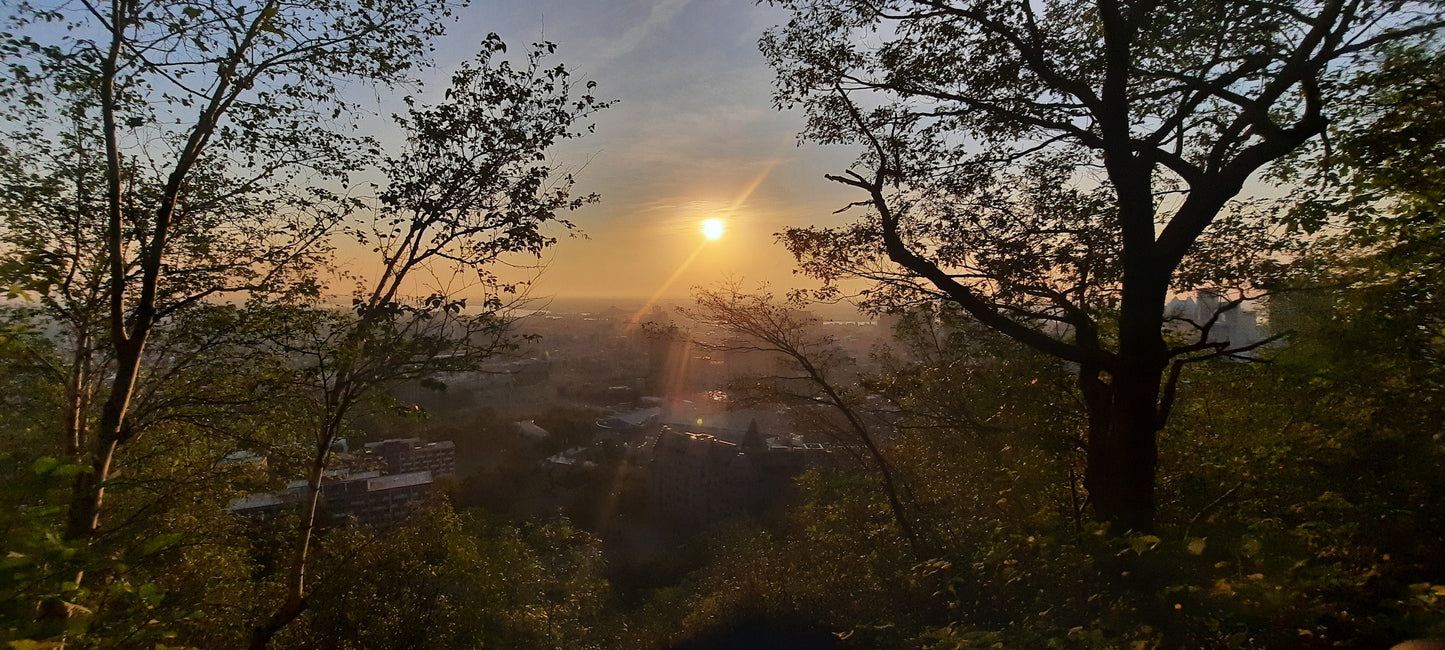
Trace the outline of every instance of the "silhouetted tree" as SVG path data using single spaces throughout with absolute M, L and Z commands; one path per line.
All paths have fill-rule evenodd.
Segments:
M 1096 516 L 1122 530 L 1153 528 L 1158 431 L 1167 420 L 1181 367 L 1190 361 L 1240 354 L 1257 342 L 1218 340 L 1210 335 L 1223 312 L 1256 293 L 1259 279 L 1289 242 L 1278 236 L 1279 214 L 1232 203 L 1265 168 L 1323 133 L 1330 120 L 1351 99 L 1350 86 L 1388 45 L 1433 39 L 1443 24 L 1439 2 L 1221 2 L 918 0 L 878 3 L 777 0 L 794 14 L 788 24 L 765 35 L 761 46 L 778 73 L 775 101 L 781 106 L 804 105 L 809 119 L 805 136 L 822 143 L 860 143 L 866 150 L 851 170 L 828 178 L 863 191 L 869 217 L 850 227 L 792 229 L 782 236 L 807 273 L 829 280 L 856 276 L 878 281 L 875 306 L 932 297 L 954 302 L 980 322 L 1025 344 L 1078 365 L 1078 385 L 1089 420 L 1086 484 Z M 1171 292 L 1232 290 L 1213 316 L 1195 320 L 1196 340 L 1171 343 L 1164 309 Z
M 113 0 L 104 3 L 82 2 L 75 12 L 27 4 L 14 13 L 2 48 L 9 64 L 1 93 L 7 98 L 7 111 L 32 134 L 58 112 L 67 124 L 84 119 L 94 139 L 87 148 L 103 160 L 102 230 L 107 339 L 115 366 L 88 455 L 92 471 L 78 474 L 66 537 L 88 540 L 98 528 L 101 503 L 117 449 L 138 434 L 127 418 L 149 337 L 156 325 L 176 310 L 219 293 L 252 289 L 270 282 L 293 261 L 310 253 L 329 220 L 287 219 L 298 213 L 282 207 L 320 204 L 333 197 L 323 191 L 296 198 L 291 181 L 304 173 L 336 178 L 361 165 L 369 144 L 326 126 L 356 108 L 338 91 L 345 79 L 388 85 L 406 81 L 451 5 L 445 0 L 385 0 L 381 2 L 234 3 L 223 0 L 183 3 Z M 242 216 L 218 208 L 232 200 L 262 203 L 268 209 Z M 224 232 L 239 236 L 225 242 L 212 238 Z
M 300 308 L 277 339 L 279 350 L 297 362 L 296 382 L 312 399 L 313 439 L 308 441 L 307 489 L 283 599 L 273 614 L 254 628 L 250 647 L 259 649 L 308 607 L 307 563 L 316 526 L 321 484 L 335 440 L 342 434 L 355 407 L 385 387 L 447 371 L 466 370 L 505 345 L 507 298 L 522 288 L 495 277 L 492 266 L 514 255 L 537 257 L 556 240 L 546 228 L 571 226 L 560 215 L 597 200 L 597 195 L 571 197 L 572 175 L 557 173 L 546 157 L 553 144 L 591 130 L 577 123 L 608 105 L 590 94 L 595 82 L 587 81 L 580 95 L 563 66 L 544 67 L 541 60 L 556 47 L 538 43 L 519 70 L 500 58 L 506 46 L 495 34 L 488 36 L 476 61 L 460 65 L 443 100 L 434 106 L 414 107 L 395 119 L 407 137 L 403 150 L 380 165 L 388 180 L 370 217 L 345 228 L 350 237 L 379 255 L 380 274 L 360 280 L 349 312 L 314 305 Z M 481 304 L 468 309 L 465 293 L 482 293 Z M 422 298 L 411 297 L 420 288 L 429 293 Z M 427 287 L 425 277 L 441 283 Z
M 743 293 L 736 284 L 725 284 L 710 288 L 700 288 L 695 291 L 696 310 L 683 310 L 689 317 L 721 327 L 738 339 L 702 343 L 709 348 L 738 353 L 755 352 L 780 355 L 791 371 L 799 374 L 782 379 L 798 379 L 806 388 L 805 399 L 817 399 L 841 415 L 845 424 L 837 438 L 851 448 L 860 448 L 862 464 L 877 472 L 895 522 L 916 555 L 923 555 L 925 543 L 904 503 L 905 488 L 883 452 L 872 428 L 858 407 L 857 397 L 839 383 L 838 371 L 848 360 L 831 338 L 813 331 L 811 323 L 797 315 L 805 303 L 780 301 L 764 288 L 756 293 Z

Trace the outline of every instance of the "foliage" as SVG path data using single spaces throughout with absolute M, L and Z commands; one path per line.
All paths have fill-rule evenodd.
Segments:
M 64 542 L 58 524 L 71 478 L 85 467 L 55 457 L 58 446 L 48 429 L 5 419 L 6 473 L 0 489 L 10 507 L 0 521 L 0 542 L 8 553 L 0 572 L 6 595 L 0 610 L 3 639 L 121 648 L 188 647 L 235 647 L 244 643 L 256 618 L 267 615 L 285 588 L 286 564 L 294 539 L 295 523 L 258 528 L 226 511 L 229 498 L 277 488 L 276 481 L 304 469 L 308 451 L 291 446 L 307 429 L 295 402 L 275 389 L 290 371 L 255 343 L 268 328 L 277 327 L 276 310 L 217 307 L 189 311 L 157 333 L 152 349 L 166 361 L 149 366 L 167 378 L 147 382 L 138 398 L 135 423 L 147 432 L 132 443 L 106 493 L 112 524 L 87 546 Z M 330 529 L 319 536 L 313 613 L 277 640 L 280 647 L 364 647 L 415 645 L 414 639 L 469 645 L 603 647 L 617 633 L 596 542 L 563 522 L 517 526 L 493 522 L 477 523 L 439 503 L 396 532 L 383 533 L 357 528 Z M 39 366 L 3 365 L 11 395 L 42 415 L 58 408 L 56 386 Z M 225 463 L 222 458 L 239 448 L 266 451 L 266 466 Z M 87 576 L 81 588 L 63 583 L 79 567 Z M 49 607 L 64 607 L 67 617 L 43 616 Z M 30 340 L 36 353 L 44 352 L 43 341 Z
M 571 226 L 558 214 L 597 200 L 596 196 L 571 198 L 571 175 L 556 178 L 545 157 L 556 142 L 579 135 L 574 123 L 607 106 L 589 93 L 575 97 L 565 66 L 543 67 L 541 59 L 555 47 L 538 43 L 520 70 L 499 57 L 506 47 L 497 36 L 490 34 L 475 62 L 459 66 L 441 103 L 417 108 L 410 99 L 407 114 L 395 118 L 407 139 L 402 152 L 380 164 L 389 181 L 379 194 L 374 212 L 344 229 L 347 234 L 379 255 L 380 274 L 359 280 L 348 311 L 331 308 L 318 299 L 288 307 L 285 325 L 277 328 L 272 347 L 294 365 L 290 383 L 311 422 L 304 467 L 307 486 L 284 594 L 275 611 L 254 627 L 252 648 L 264 648 L 272 636 L 310 606 L 305 587 L 311 542 L 316 526 L 321 481 L 329 464 L 333 445 L 351 424 L 356 407 L 406 380 L 424 380 L 440 372 L 473 369 L 483 359 L 509 346 L 505 294 L 516 294 L 518 286 L 498 281 L 491 268 L 515 253 L 536 257 L 555 241 L 545 230 L 549 225 Z M 480 308 L 468 314 L 466 292 L 481 289 Z M 460 275 L 476 278 L 458 287 L 454 282 Z M 428 276 L 439 285 L 427 286 L 417 280 Z M 419 287 L 428 293 L 415 300 Z
M 906 510 L 903 498 L 904 487 L 897 484 L 894 473 L 877 440 L 877 436 L 861 408 L 860 398 L 848 385 L 842 372 L 848 358 L 831 338 L 814 332 L 811 323 L 797 315 L 805 304 L 802 300 L 779 301 L 764 285 L 755 293 L 745 293 L 734 283 L 695 291 L 696 311 L 683 311 L 688 317 L 722 328 L 729 336 L 728 340 L 701 343 L 708 347 L 734 353 L 759 353 L 775 357 L 787 374 L 782 377 L 765 377 L 760 381 L 768 387 L 749 389 L 798 407 L 796 421 L 808 419 L 835 442 L 837 451 L 846 452 L 877 473 L 897 525 L 915 552 L 922 552 L 923 544 Z M 820 417 L 812 407 L 825 404 L 827 412 Z
M 907 440 L 933 440 L 918 450 L 931 449 L 937 461 L 951 458 L 953 464 L 976 467 L 976 472 L 1012 475 L 1014 481 L 1026 476 L 1048 477 L 1076 499 L 1067 477 L 1079 462 L 1086 427 L 1075 405 L 1078 399 L 1070 366 L 1031 350 L 981 326 L 945 303 L 940 305 L 922 305 L 904 314 L 898 325 L 894 348 L 886 348 L 875 354 L 882 371 L 866 385 L 902 408 L 899 428 Z M 928 462 L 920 458 L 909 464 L 929 474 L 916 480 L 920 490 L 953 482 L 947 462 Z M 965 445 L 948 445 L 945 440 L 966 439 Z M 1077 508 L 1050 508 L 1062 512 L 1078 514 Z
M 0 322 L 0 569 L 0 641 L 15 647 L 235 647 L 249 642 L 287 647 L 654 647 L 760 635 L 852 647 L 1196 648 L 1384 647 L 1409 637 L 1445 637 L 1444 481 L 1445 337 L 1440 246 L 1441 74 L 1437 3 L 1126 5 L 899 2 L 886 4 L 787 1 L 795 20 L 764 42 L 780 73 L 779 100 L 806 103 L 811 138 L 867 147 L 848 183 L 868 191 L 872 216 L 850 228 L 792 230 L 785 237 L 811 274 L 875 278 L 872 305 L 907 308 L 895 348 L 877 351 L 878 376 L 856 377 L 851 361 L 771 295 L 703 292 L 708 320 L 755 338 L 723 344 L 780 352 L 811 376 L 805 400 L 821 395 L 846 416 L 861 393 L 888 399 L 897 432 L 855 431 L 896 478 L 832 467 L 802 476 L 800 504 L 770 521 L 725 523 L 676 556 L 698 570 L 627 612 L 613 599 L 598 541 L 560 521 L 511 525 L 436 503 L 394 531 L 315 526 L 314 509 L 265 528 L 231 516 L 227 503 L 305 473 L 314 498 L 335 441 L 399 384 L 469 367 L 508 345 L 505 306 L 527 288 L 495 274 L 495 263 L 535 257 L 571 228 L 565 213 L 589 203 L 547 154 L 605 105 L 537 45 L 515 66 L 494 36 L 436 106 L 407 104 L 404 148 L 383 158 L 371 142 L 324 129 L 351 114 L 343 79 L 404 84 L 450 5 L 443 2 L 145 3 L 126 0 L 69 11 L 21 4 L 0 36 L 0 115 L 13 127 L 0 136 L 0 279 L 13 299 Z M 1270 327 L 1294 332 L 1257 367 L 1221 362 L 1144 387 L 1161 444 L 1148 533 L 1089 523 L 1080 476 L 1101 436 L 1096 389 L 1118 387 L 1126 349 L 1158 334 L 1164 320 L 1128 316 L 1141 195 L 1153 246 L 1176 259 L 1141 304 L 1190 288 L 1270 290 Z M 332 232 L 375 249 L 382 275 L 360 281 L 349 307 L 325 304 L 313 271 Z M 1224 205 L 1245 178 L 1294 146 L 1275 178 L 1302 186 L 1288 215 L 1260 203 Z M 1210 339 L 1204 322 L 1192 342 L 1159 334 L 1154 370 L 1239 349 Z M 67 538 L 65 506 L 85 483 L 105 492 L 106 525 Z M 390 179 L 372 199 L 348 199 L 324 189 L 371 158 Z M 584 435 L 590 411 L 558 408 L 538 420 L 566 440 Z M 489 485 L 488 503 L 516 498 L 523 457 Z M 928 546 L 923 558 L 895 532 L 902 499 Z M 628 464 L 579 480 L 639 486 Z M 235 450 L 266 451 L 266 469 L 226 461 Z M 206 299 L 234 287 L 256 291 L 242 306 Z M 880 90 L 895 100 L 867 107 L 860 91 Z M 1311 148 L 1329 117 L 1330 150 Z M 98 419 L 98 402 L 124 407 Z
M 450 506 L 440 504 L 417 514 L 405 528 L 383 537 L 361 530 L 336 531 L 322 548 L 333 549 L 317 560 L 322 575 L 304 622 L 278 644 L 284 647 L 311 648 L 442 647 L 525 647 L 587 648 L 604 647 L 611 631 L 604 612 L 609 598 L 594 542 L 562 522 L 519 529 L 451 512 Z
M 870 382 L 905 408 L 889 456 L 912 485 L 921 524 L 947 540 L 932 559 L 913 563 L 879 529 L 887 507 L 866 478 L 836 473 L 812 474 L 804 479 L 805 501 L 782 526 L 744 527 L 714 536 L 714 555 L 683 593 L 658 591 L 655 609 L 682 627 L 666 639 L 699 638 L 764 619 L 775 637 L 794 627 L 816 625 L 836 633 L 843 647 L 1256 648 L 1285 647 L 1388 647 L 1405 639 L 1439 637 L 1445 630 L 1444 568 L 1437 547 L 1444 521 L 1434 506 L 1445 487 L 1437 470 L 1445 451 L 1432 423 L 1441 417 L 1437 364 L 1418 347 L 1430 340 L 1390 336 L 1395 320 L 1377 307 L 1397 286 L 1283 293 L 1272 307 L 1272 324 L 1296 332 L 1265 367 L 1223 363 L 1202 368 L 1180 389 L 1177 417 L 1165 431 L 1159 524 L 1153 534 L 1118 537 L 1078 517 L 1068 468 L 1078 463 L 1074 434 L 1084 426 L 1067 406 L 1072 388 L 1066 367 L 945 311 L 919 310 L 900 325 L 899 349 L 882 360 L 889 373 Z
M 1445 131 L 1439 109 L 1445 105 L 1445 82 L 1440 71 L 1441 53 L 1419 46 L 1387 49 L 1377 70 L 1363 76 L 1353 91 L 1359 96 L 1352 109 L 1331 124 L 1331 150 L 1324 156 L 1306 158 L 1276 171 L 1282 179 L 1300 182 L 1294 194 L 1290 225 L 1299 231 L 1346 236 L 1354 246 L 1380 246 L 1417 236 L 1433 222 L 1445 197 L 1440 192 L 1440 175 L 1445 166 L 1440 147 Z M 1338 237 L 1325 238 L 1325 245 L 1340 245 Z
M 1313 7 L 1262 9 L 1247 2 L 1192 9 L 1154 4 L 903 2 L 894 7 L 781 1 L 793 18 L 764 37 L 763 49 L 778 72 L 776 102 L 783 106 L 801 105 L 809 116 L 804 136 L 819 142 L 862 145 L 857 177 L 841 176 L 833 180 L 871 184 L 877 171 L 888 205 L 861 204 L 886 213 L 843 230 L 795 229 L 782 236 L 809 272 L 826 279 L 857 275 L 880 280 L 875 300 L 914 302 L 916 291 L 957 300 L 972 314 L 985 307 L 1038 329 L 1052 320 L 1077 326 L 1075 308 L 1098 320 L 1119 306 L 1127 259 L 1123 240 L 1139 225 L 1128 222 L 1130 191 L 1153 192 L 1161 205 L 1147 208 L 1148 226 L 1176 224 L 1158 243 L 1159 254 L 1184 260 L 1200 238 L 1241 257 L 1270 242 L 1242 236 L 1235 221 L 1210 226 L 1247 176 L 1278 155 L 1270 149 L 1292 150 L 1323 130 L 1323 119 L 1357 111 L 1360 83 L 1382 73 L 1371 65 L 1381 43 L 1411 42 L 1439 27 L 1427 3 L 1405 7 L 1369 4 L 1316 16 Z M 888 260 L 882 239 L 894 234 L 985 303 L 976 305 L 946 283 L 901 260 Z M 1247 286 L 1257 273 L 1198 279 L 1176 291 L 1212 284 Z M 867 90 L 888 98 L 875 109 L 848 99 Z M 1286 28 L 1318 17 L 1315 35 Z M 1190 189 L 1213 188 L 1228 177 L 1220 195 L 1206 197 Z M 1125 143 L 1148 156 L 1126 156 L 1111 147 Z M 1007 328 L 1005 333 L 1037 347 L 1045 344 Z M 1119 177 L 1127 165 L 1139 165 L 1137 180 Z M 858 37 L 870 30 L 887 35 L 879 40 Z M 1081 177 L 1091 167 L 1107 175 Z
M 269 366 L 254 348 L 255 325 L 236 308 L 217 306 L 185 311 L 152 340 L 150 373 L 138 394 L 132 426 L 143 432 L 133 442 L 134 453 L 119 459 L 107 493 L 114 523 L 86 544 L 63 539 L 59 522 L 74 477 L 90 469 L 63 454 L 54 431 L 61 428 L 54 417 L 38 418 L 44 438 L 27 437 L 14 427 L 2 430 L 17 467 L 0 482 L 9 502 L 21 507 L 6 523 L 3 540 L 10 559 L 4 577 L 10 590 L 3 616 L 9 638 L 54 639 L 112 647 L 150 647 L 182 636 L 202 646 L 226 645 L 239 632 L 241 606 L 251 598 L 250 544 L 238 522 L 223 508 L 229 498 L 267 485 L 265 477 L 220 462 L 239 445 L 254 445 L 275 434 L 277 405 L 257 398 L 256 387 L 268 379 Z M 45 376 L 31 382 L 29 390 L 60 384 Z M 83 585 L 72 579 L 84 574 Z
M 46 271 L 68 267 L 67 276 L 89 270 L 82 311 L 69 293 L 46 304 L 67 309 L 75 345 L 67 431 L 72 455 L 84 455 L 92 470 L 76 474 L 65 534 L 66 540 L 94 542 L 101 525 L 100 513 L 118 450 L 141 434 L 130 412 L 152 333 L 167 317 L 217 293 L 276 289 L 275 283 L 316 261 L 317 242 L 331 227 L 336 196 L 327 190 L 297 191 L 297 174 L 314 173 L 321 179 L 341 179 L 362 160 L 368 144 L 324 127 L 355 110 L 338 90 L 347 79 L 389 86 L 400 84 L 441 24 L 429 19 L 449 12 L 446 2 L 331 2 L 240 6 L 225 2 L 178 4 L 122 0 L 105 5 L 87 4 L 73 15 L 53 7 L 20 4 L 7 16 L 0 51 L 6 63 L 0 85 L 5 119 L 22 125 L 4 149 L 21 151 L 19 177 L 32 176 L 46 199 L 76 196 L 75 210 L 42 210 L 40 220 L 7 219 L 20 233 L 17 242 L 34 245 L 33 229 L 47 227 L 45 216 L 54 216 L 69 239 L 103 243 L 103 256 L 73 245 L 69 261 L 25 250 L 4 265 L 25 291 L 55 288 Z M 85 438 L 93 321 L 99 287 L 104 291 L 107 337 L 103 340 L 113 363 L 95 435 Z M 73 127 L 76 136 L 51 155 L 47 135 Z M 87 214 L 91 189 L 103 186 L 102 214 Z M 103 185 L 85 177 L 91 169 L 103 169 Z M 85 574 L 79 572 L 70 584 L 79 589 Z M 45 183 L 46 178 L 74 181 L 68 184 Z
M 808 115 L 804 136 L 822 144 L 857 144 L 863 150 L 852 168 L 828 178 L 859 190 L 866 215 L 848 227 L 797 227 L 779 235 L 806 273 L 824 280 L 832 297 L 841 279 L 860 278 L 873 283 L 864 303 L 880 310 L 938 298 L 955 304 L 986 326 L 1044 353 L 1078 364 L 1079 391 L 1089 424 L 1084 481 L 1097 517 L 1120 527 L 1146 531 L 1154 524 L 1158 431 L 1167 423 L 1183 364 L 1247 352 L 1261 343 L 1210 337 L 1221 313 L 1256 295 L 1295 243 L 1279 227 L 1288 221 L 1245 193 L 1246 183 L 1272 163 L 1306 146 L 1359 99 L 1351 89 L 1380 68 L 1378 60 L 1390 46 L 1438 50 L 1438 2 L 1346 4 L 1228 2 L 1186 6 L 1145 2 L 955 2 L 837 3 L 809 0 L 778 0 L 792 18 L 763 37 L 762 48 L 777 72 L 775 102 L 782 107 L 801 105 Z M 1201 290 L 1229 295 L 1215 316 L 1191 323 L 1198 338 L 1182 342 L 1165 337 L 1168 294 Z
M 885 499 L 872 477 L 809 473 L 801 481 L 805 504 L 776 526 L 760 529 L 744 524 L 724 525 L 707 536 L 707 564 L 677 588 L 657 590 L 637 618 L 632 646 L 685 646 L 684 641 L 727 636 L 750 627 L 763 627 L 764 638 L 806 637 L 814 629 L 836 632 L 874 626 L 884 631 L 907 620 L 933 608 L 925 594 L 909 593 L 905 573 L 915 560 L 907 542 L 897 533 Z M 854 499 L 839 498 L 845 493 Z

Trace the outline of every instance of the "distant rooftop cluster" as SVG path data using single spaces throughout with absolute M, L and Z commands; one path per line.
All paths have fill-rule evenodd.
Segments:
M 365 453 L 358 455 L 341 452 L 344 467 L 325 471 L 320 487 L 323 523 L 334 524 L 350 522 L 378 529 L 390 529 L 405 521 L 413 511 L 432 498 L 436 477 L 453 474 L 455 466 L 455 446 L 452 441 L 424 442 L 416 438 L 386 440 L 365 444 Z M 284 491 L 253 494 L 233 499 L 228 507 L 235 514 L 256 521 L 269 521 L 287 515 L 298 508 L 306 498 L 307 482 L 304 478 L 289 481 Z M 254 462 L 255 452 L 244 452 L 226 457 L 229 462 Z M 381 469 L 357 469 L 376 465 Z
M 797 435 L 763 436 L 756 422 L 752 422 L 737 443 L 712 433 L 705 433 L 674 425 L 663 426 L 658 435 L 648 469 L 648 486 L 654 508 L 664 518 L 688 525 L 705 525 L 736 516 L 760 514 L 785 502 L 791 494 L 792 479 L 810 468 L 833 464 L 832 452 L 821 443 L 806 443 Z
M 1213 292 L 1201 291 L 1196 298 L 1176 298 L 1169 301 L 1164 312 L 1173 330 L 1186 336 L 1197 336 L 1203 327 L 1209 326 L 1207 341 L 1213 343 L 1228 343 L 1230 347 L 1244 347 L 1266 338 L 1259 323 L 1259 312 L 1249 303 L 1234 304 Z

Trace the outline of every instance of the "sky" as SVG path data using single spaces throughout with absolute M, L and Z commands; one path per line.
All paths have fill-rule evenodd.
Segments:
M 443 86 L 448 70 L 477 51 L 477 45 L 489 31 L 501 35 L 513 53 L 543 38 L 559 45 L 554 60 L 565 64 L 576 76 L 598 82 L 597 96 L 618 102 L 596 117 L 596 133 L 557 148 L 554 159 L 563 168 L 577 170 L 577 193 L 599 192 L 603 200 L 570 215 L 585 237 L 565 238 L 551 252 L 533 290 L 534 295 L 565 297 L 687 297 L 693 287 L 732 277 L 750 285 L 766 281 L 779 290 L 810 283 L 794 275 L 791 255 L 774 241 L 773 234 L 789 226 L 844 222 L 834 211 L 856 197 L 853 192 L 822 177 L 845 169 L 855 153 L 845 148 L 796 143 L 803 114 L 775 110 L 770 101 L 772 73 L 756 46 L 761 34 L 787 17 L 780 11 L 745 0 L 482 0 L 459 13 L 459 21 L 438 45 L 436 79 L 426 83 L 433 93 Z M 705 241 L 700 228 L 707 218 L 723 219 L 727 231 L 719 240 Z

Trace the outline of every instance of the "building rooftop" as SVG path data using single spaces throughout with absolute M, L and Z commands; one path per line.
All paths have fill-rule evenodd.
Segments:
M 268 458 L 263 454 L 252 451 L 243 450 L 229 453 L 221 459 L 218 464 L 223 466 L 227 465 L 242 464 L 264 464 Z
M 235 498 L 228 503 L 228 509 L 232 511 L 238 511 L 286 505 L 293 501 L 287 493 L 258 493 Z
M 541 440 L 550 437 L 550 433 L 530 420 L 526 420 L 515 423 L 518 433 L 524 437 L 535 440 Z
M 424 470 L 420 471 L 369 478 L 366 485 L 368 491 L 375 491 L 393 489 L 428 484 L 433 482 L 432 472 Z
M 381 472 L 377 470 L 370 470 L 359 472 L 352 472 L 344 468 L 326 470 L 323 476 L 323 483 L 352 480 L 366 479 L 381 476 Z M 293 479 L 287 483 L 287 490 L 304 490 L 308 483 L 307 479 Z

